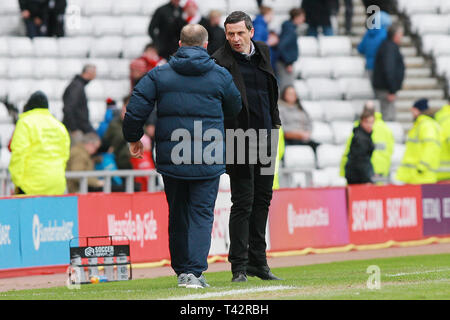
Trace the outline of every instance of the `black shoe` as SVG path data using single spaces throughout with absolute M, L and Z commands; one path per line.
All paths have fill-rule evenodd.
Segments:
M 232 282 L 247 282 L 247 277 L 245 272 L 241 271 L 242 272 L 237 272 L 233 273 Z
M 254 277 L 255 276 L 263 280 L 284 280 L 280 278 L 273 275 L 270 269 L 260 268 L 251 266 L 247 266 L 247 275 L 250 276 Z

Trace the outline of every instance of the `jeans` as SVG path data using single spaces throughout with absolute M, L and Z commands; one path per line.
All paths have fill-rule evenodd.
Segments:
M 318 37 L 318 27 L 320 26 L 309 26 L 307 30 L 307 36 L 311 36 Z M 333 36 L 334 34 L 332 26 L 331 25 L 329 26 L 322 26 L 321 25 L 324 36 Z
M 167 176 L 163 176 L 164 186 L 169 208 L 169 247 L 171 259 L 171 265 L 176 274 L 187 273 L 191 273 L 198 277 L 208 268 L 207 258 L 209 253 L 211 242 L 211 236 L 214 218 L 214 209 L 217 196 L 220 177 L 204 180 L 186 180 L 178 179 Z

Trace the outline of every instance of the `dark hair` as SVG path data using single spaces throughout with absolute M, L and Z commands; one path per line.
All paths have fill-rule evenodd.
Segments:
M 155 50 L 157 49 L 155 45 L 153 43 L 149 43 L 144 47 L 144 51 L 146 51 L 150 49 L 155 49 Z
M 298 96 L 294 86 L 292 85 L 286 85 L 281 92 L 281 100 L 286 101 L 285 98 L 286 93 L 289 88 L 293 88 L 296 93 L 297 97 L 296 103 L 298 108 L 301 110 L 307 112 L 304 109 Z
M 224 27 L 226 30 L 226 25 L 229 24 L 233 24 L 238 23 L 244 20 L 246 28 L 250 31 L 253 27 L 253 23 L 252 20 L 249 15 L 242 11 L 234 11 L 227 17 L 224 23 Z
M 305 12 L 303 8 L 294 8 L 289 11 L 290 19 L 290 20 L 294 20 L 297 16 L 304 15 L 305 15 Z
M 366 119 L 370 117 L 374 117 L 375 115 L 375 111 L 372 109 L 364 109 L 360 117 L 360 121 L 364 121 L 362 120 Z
M 389 27 L 388 32 L 388 39 L 392 41 L 395 35 L 399 30 L 403 30 L 403 26 L 398 23 L 394 23 Z
M 265 15 L 268 13 L 273 11 L 274 10 L 270 7 L 262 5 L 262 6 L 259 7 L 260 14 L 264 16 Z

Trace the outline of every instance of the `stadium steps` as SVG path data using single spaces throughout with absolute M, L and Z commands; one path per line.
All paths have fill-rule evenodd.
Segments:
M 432 114 L 446 103 L 445 85 L 442 80 L 434 76 L 432 61 L 419 53 L 417 40 L 406 33 L 402 40 L 400 49 L 404 57 L 406 68 L 406 74 L 402 90 L 398 92 L 398 95 L 395 104 L 397 111 L 397 121 L 402 125 L 406 134 L 413 124 L 413 120 L 410 111 L 411 107 L 417 99 L 424 98 L 428 98 Z M 356 49 L 366 31 L 366 18 L 365 9 L 360 0 L 354 0 L 354 13 L 352 21 L 352 33 L 351 40 L 353 47 L 353 55 L 359 55 Z M 345 7 L 341 5 L 337 19 L 339 26 L 339 34 L 345 34 Z M 400 17 L 396 15 L 392 15 L 393 22 L 403 22 Z

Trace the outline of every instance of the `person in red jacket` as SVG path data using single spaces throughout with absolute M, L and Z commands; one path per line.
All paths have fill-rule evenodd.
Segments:
M 140 57 L 133 60 L 130 65 L 130 70 L 131 92 L 135 86 L 144 75 L 155 67 L 159 65 L 163 64 L 167 61 L 160 57 L 157 50 L 156 46 L 153 43 L 147 44 L 142 55 Z

